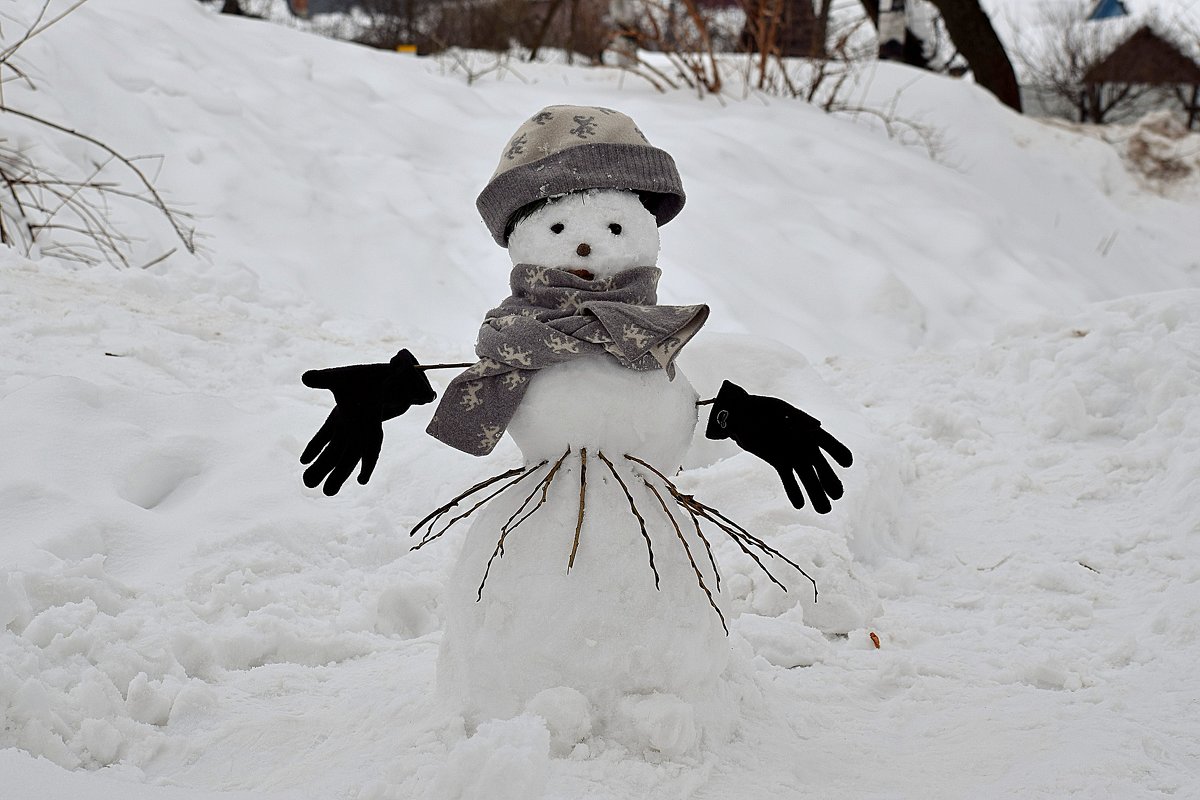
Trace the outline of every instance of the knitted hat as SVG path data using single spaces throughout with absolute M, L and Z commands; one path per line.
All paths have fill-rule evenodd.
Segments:
M 579 190 L 611 188 L 636 191 L 660 226 L 674 218 L 684 206 L 685 194 L 674 161 L 668 153 L 652 146 L 630 117 L 608 108 L 558 105 L 545 108 L 521 126 L 507 144 L 495 173 L 477 199 L 477 207 L 495 240 L 507 248 L 506 227 L 512 215 L 529 203 Z

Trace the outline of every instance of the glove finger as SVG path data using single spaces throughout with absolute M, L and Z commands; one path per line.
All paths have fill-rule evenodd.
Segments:
M 330 414 L 306 446 L 300 457 L 300 462 L 305 465 L 312 461 L 332 439 L 334 430 L 337 424 L 335 417 L 336 409 Z
M 815 469 L 818 480 L 825 493 L 832 500 L 840 499 L 844 494 L 844 487 L 842 482 L 818 449 L 812 459 L 812 465 Z
M 316 488 L 329 474 L 333 470 L 346 449 L 343 438 L 330 441 L 303 474 L 303 481 L 308 488 Z
M 815 434 L 815 440 L 817 445 L 828 453 L 842 467 L 850 467 L 854 461 L 851 451 L 843 444 L 823 429 L 818 429 Z
M 303 373 L 301 377 L 303 384 L 311 388 L 322 389 L 331 389 L 331 380 L 334 376 L 333 369 L 319 369 L 317 370 L 309 370 Z
M 351 474 L 359 460 L 359 449 L 352 447 L 348 447 L 329 473 L 322 488 L 323 493 L 327 496 L 332 496 L 337 494 Z
M 805 462 L 796 465 L 795 470 L 799 476 L 800 481 L 808 495 L 813 507 L 813 510 L 820 514 L 825 514 L 831 512 L 831 504 L 822 488 L 812 464 Z
M 362 455 L 362 467 L 358 476 L 357 480 L 360 485 L 365 485 L 371 477 L 379 459 L 383 438 L 382 425 L 369 432 L 364 444 Z
M 776 466 L 775 468 L 782 482 L 789 500 L 795 509 L 799 509 L 804 507 L 805 503 L 804 497 L 790 468 L 782 466 Z

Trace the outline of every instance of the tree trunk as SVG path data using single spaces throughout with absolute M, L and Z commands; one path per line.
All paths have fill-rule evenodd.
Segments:
M 812 51 L 819 51 L 822 55 L 826 55 L 827 51 L 827 47 L 829 23 L 829 19 L 832 8 L 832 0 L 820 0 L 815 29 L 813 34 Z
M 552 20 L 562 4 L 562 0 L 551 0 L 548 10 L 539 28 L 531 48 L 528 61 L 533 62 L 536 58 L 547 34 Z
M 931 0 L 940 13 L 950 37 L 971 68 L 977 83 L 990 91 L 1002 102 L 1018 112 L 1023 110 L 1016 76 L 1006 52 L 987 15 L 976 0 Z
M 943 19 L 948 33 L 961 55 L 966 59 L 978 84 L 993 93 L 1000 101 L 1017 111 L 1022 110 L 1019 88 L 1013 68 L 1005 50 L 988 17 L 976 0 L 931 0 Z M 879 0 L 861 0 L 864 10 L 877 26 L 879 16 Z

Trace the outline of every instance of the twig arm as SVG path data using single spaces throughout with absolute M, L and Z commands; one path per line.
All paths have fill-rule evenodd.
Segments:
M 425 365 L 419 364 L 414 367 L 416 370 L 423 371 L 445 369 L 457 369 L 468 368 L 474 366 L 474 362 L 467 362 L 463 363 L 433 364 Z

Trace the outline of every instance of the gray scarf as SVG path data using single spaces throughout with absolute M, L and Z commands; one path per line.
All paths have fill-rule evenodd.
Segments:
M 625 367 L 640 371 L 663 369 L 673 379 L 675 356 L 708 319 L 708 306 L 656 306 L 656 290 L 661 271 L 655 267 L 634 267 L 603 279 L 587 280 L 562 269 L 520 264 L 512 269 L 510 284 L 513 294 L 484 318 L 475 348 L 480 361 L 450 382 L 426 432 L 452 447 L 473 455 L 486 455 L 494 448 L 513 417 L 536 370 L 584 356 L 608 354 Z

